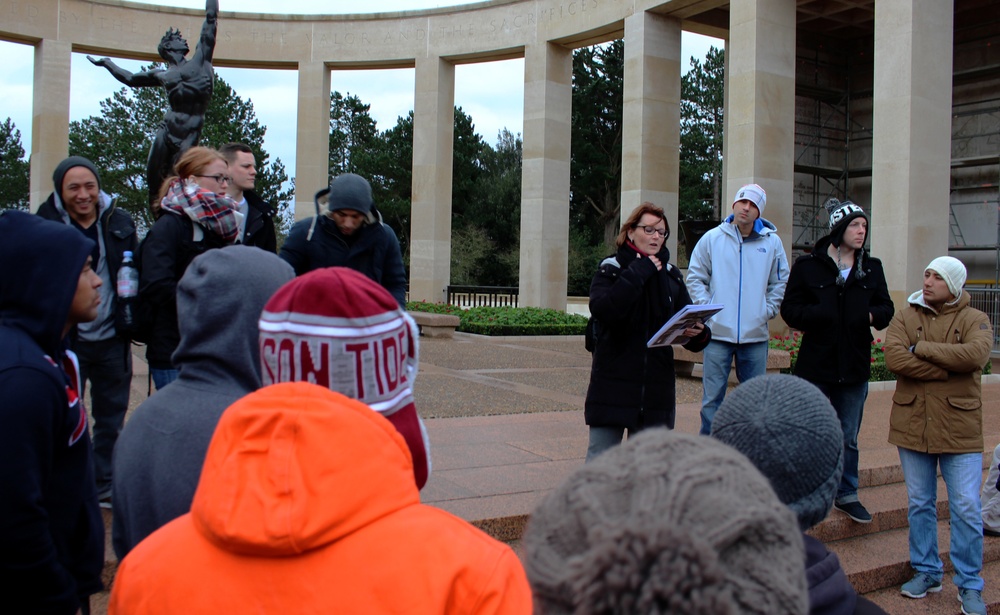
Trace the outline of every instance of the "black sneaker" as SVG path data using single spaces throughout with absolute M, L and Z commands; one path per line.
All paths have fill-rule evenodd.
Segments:
M 866 524 L 872 522 L 872 516 L 862 504 L 858 501 L 843 503 L 835 503 L 834 508 L 839 511 L 841 511 L 857 523 Z

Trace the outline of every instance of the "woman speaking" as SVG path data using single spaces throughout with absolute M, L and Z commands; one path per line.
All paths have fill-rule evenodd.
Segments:
M 648 427 L 663 426 L 673 429 L 675 421 L 675 380 L 673 350 L 670 346 L 648 348 L 646 343 L 673 314 L 692 302 L 679 270 L 669 263 L 669 252 L 664 244 L 670 232 L 662 207 L 646 202 L 634 210 L 622 227 L 616 239 L 618 253 L 602 261 L 591 285 L 589 307 L 594 320 L 596 340 L 594 348 L 591 376 L 585 404 L 585 417 L 589 430 L 588 461 L 621 442 L 626 429 L 630 435 Z M 701 323 L 684 331 L 689 341 L 683 346 L 694 352 L 702 350 L 711 339 L 710 330 Z

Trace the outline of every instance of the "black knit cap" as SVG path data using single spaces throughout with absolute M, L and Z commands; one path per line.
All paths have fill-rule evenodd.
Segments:
M 859 217 L 864 217 L 866 221 L 870 222 L 868 216 L 860 206 L 848 200 L 841 201 L 835 198 L 829 198 L 824 205 L 830 217 L 830 231 L 831 241 L 834 246 L 839 248 L 842 242 L 844 233 L 851 221 Z
M 93 173 L 98 183 L 99 191 L 101 187 L 101 180 L 100 175 L 96 167 L 89 159 L 79 156 L 70 156 L 58 164 L 53 174 L 53 179 L 55 191 L 58 196 L 62 199 L 62 186 L 65 175 L 70 169 L 77 167 L 85 167 Z

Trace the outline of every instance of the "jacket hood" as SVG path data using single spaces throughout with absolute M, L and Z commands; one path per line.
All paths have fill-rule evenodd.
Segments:
M 47 201 L 50 202 L 64 223 L 70 224 L 70 217 L 58 192 L 53 192 Z M 100 221 L 106 211 L 114 205 L 114 199 L 108 194 L 100 190 L 98 197 L 98 209 L 97 216 Z
M 273 293 L 295 276 L 290 265 L 275 255 L 255 247 L 235 245 L 208 251 L 195 258 L 187 268 L 177 287 L 177 316 L 180 341 L 172 356 L 172 362 L 179 367 L 181 375 L 189 381 L 196 380 L 215 387 L 220 381 L 233 382 L 248 391 L 261 387 L 257 323 L 264 306 Z
M 944 314 L 964 308 L 971 302 L 971 297 L 966 291 L 962 290 L 962 295 L 953 301 L 944 305 L 940 312 L 927 304 L 924 299 L 922 290 L 918 290 L 911 294 L 907 300 L 909 304 L 925 308 L 936 314 Z
M 766 219 L 760 217 L 755 220 L 753 228 L 753 232 L 759 235 L 766 235 L 777 232 L 776 226 Z M 733 226 L 734 216 L 735 215 L 731 214 L 721 223 L 724 225 Z
M 57 357 L 82 269 L 95 244 L 74 228 L 20 211 L 0 212 L 0 262 L 11 264 L 0 278 L 0 323 L 24 331 L 48 354 Z
M 250 394 L 230 406 L 222 415 L 211 442 L 191 510 L 194 527 L 215 546 L 229 552 L 260 557 L 284 557 L 318 549 L 406 507 L 420 505 L 408 447 L 391 423 L 362 403 L 311 383 L 277 383 Z

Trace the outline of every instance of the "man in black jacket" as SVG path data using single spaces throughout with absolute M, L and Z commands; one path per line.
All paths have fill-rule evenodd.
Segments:
M 70 344 L 79 359 L 81 375 L 81 395 L 88 379 L 91 384 L 91 409 L 93 416 L 94 473 L 101 505 L 110 508 L 112 476 L 112 452 L 128 408 L 132 371 L 130 341 L 115 330 L 115 311 L 117 306 L 116 277 L 126 251 L 137 252 L 137 237 L 134 223 L 130 215 L 120 208 L 101 189 L 99 173 L 91 160 L 73 155 L 56 166 L 53 176 L 55 190 L 39 208 L 37 215 L 74 228 L 92 241 L 94 247 L 91 254 L 94 270 L 101 280 L 101 302 L 97 319 L 78 326 Z
M 241 143 L 229 143 L 220 148 L 220 152 L 228 160 L 230 180 L 226 191 L 236 204 L 238 211 L 244 215 L 239 242 L 245 245 L 258 247 L 273 253 L 277 253 L 276 233 L 273 219 L 274 209 L 260 198 L 253 190 L 255 186 L 256 168 L 254 153 L 250 147 Z
M 382 285 L 405 308 L 407 282 L 398 239 L 392 229 L 383 222 L 375 206 L 370 183 L 356 174 L 346 173 L 333 179 L 329 187 L 321 190 L 315 196 L 317 215 L 297 222 L 291 229 L 279 255 L 294 268 L 297 276 L 323 267 L 340 266 L 356 270 Z
M 829 398 L 841 422 L 844 439 L 844 468 L 834 507 L 859 523 L 871 523 L 872 517 L 858 499 L 859 456 L 857 440 L 867 396 L 871 365 L 872 329 L 881 330 L 888 326 L 894 312 L 881 261 L 870 256 L 864 247 L 868 234 L 868 216 L 861 207 L 850 201 L 831 198 L 825 203 L 830 219 L 830 233 L 817 241 L 812 252 L 800 257 L 791 269 L 780 312 L 787 325 L 804 333 L 793 374 L 812 382 Z

